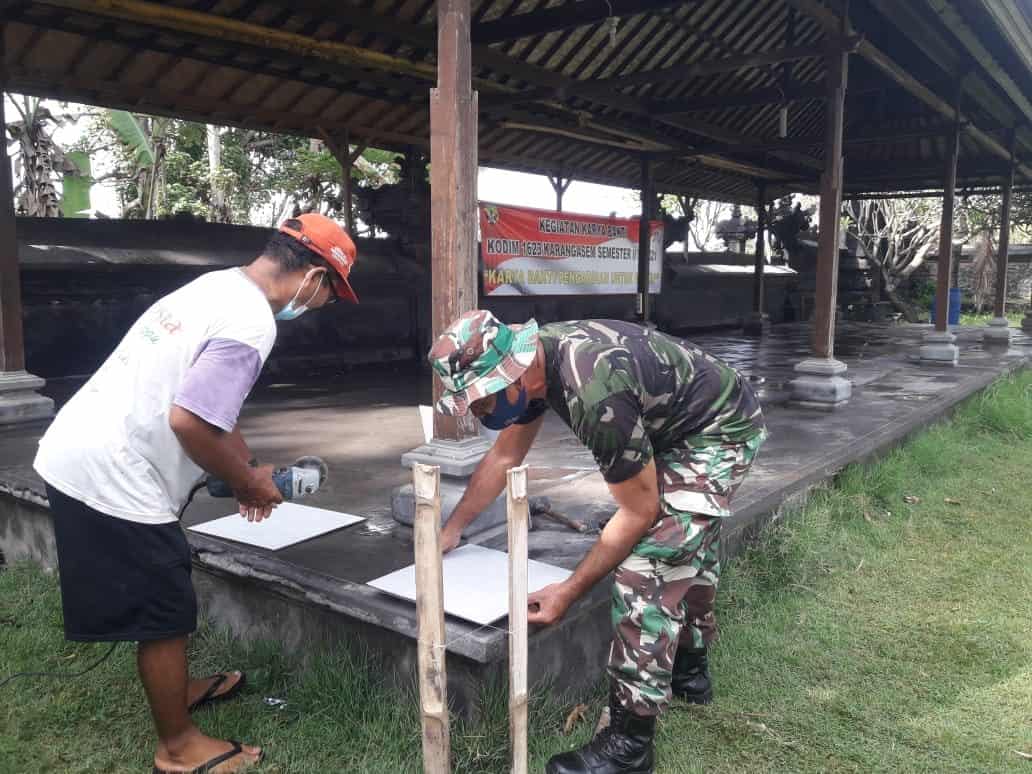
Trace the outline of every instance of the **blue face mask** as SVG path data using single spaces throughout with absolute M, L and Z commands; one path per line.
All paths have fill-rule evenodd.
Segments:
M 291 301 L 278 312 L 274 316 L 276 320 L 293 320 L 301 316 L 308 310 L 308 306 L 318 293 L 321 286 L 321 281 L 316 284 L 315 291 L 312 293 L 304 304 L 296 305 L 297 299 L 313 271 L 309 271 L 305 277 Z
M 515 403 L 510 403 L 507 396 L 507 390 L 503 390 L 497 393 L 494 408 L 491 413 L 480 417 L 481 424 L 492 430 L 502 430 L 509 426 L 522 416 L 527 407 L 527 396 L 525 388 L 521 385 L 519 389 L 519 394 Z

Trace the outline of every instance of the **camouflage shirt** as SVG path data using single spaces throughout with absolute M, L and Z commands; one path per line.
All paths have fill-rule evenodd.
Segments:
M 761 407 L 752 389 L 734 369 L 698 347 L 637 324 L 611 320 L 593 320 L 549 324 L 539 329 L 546 360 L 547 398 L 532 402 L 519 421 L 528 424 L 551 406 L 590 450 L 608 482 L 617 483 L 633 477 L 656 455 L 675 448 L 750 440 L 764 429 Z

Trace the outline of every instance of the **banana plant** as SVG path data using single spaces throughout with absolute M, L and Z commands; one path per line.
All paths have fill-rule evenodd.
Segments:
M 126 154 L 135 165 L 136 198 L 125 206 L 125 213 L 137 212 L 147 219 L 154 218 L 163 191 L 163 167 L 166 150 L 166 139 L 171 119 L 141 116 L 123 110 L 108 110 L 107 122 L 122 144 Z

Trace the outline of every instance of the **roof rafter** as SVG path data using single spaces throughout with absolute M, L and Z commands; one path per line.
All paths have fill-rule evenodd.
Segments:
M 487 22 L 478 23 L 472 27 L 471 36 L 474 44 L 490 44 L 596 24 L 611 18 L 616 19 L 625 16 L 641 14 L 684 4 L 685 0 L 578 0 L 538 11 L 506 16 Z

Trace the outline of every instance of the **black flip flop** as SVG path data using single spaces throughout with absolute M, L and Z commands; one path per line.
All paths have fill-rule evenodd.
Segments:
M 243 746 L 239 741 L 233 740 L 226 740 L 233 746 L 230 750 L 211 759 L 200 766 L 187 772 L 172 772 L 160 769 L 156 766 L 152 769 L 152 774 L 209 774 L 210 771 L 219 765 L 243 753 Z M 265 754 L 263 749 L 254 765 L 260 764 L 264 760 Z
M 217 690 L 230 678 L 229 673 L 222 672 L 204 679 L 212 679 L 213 681 L 199 699 L 188 706 L 188 713 L 192 713 L 204 706 L 231 699 L 240 692 L 246 683 L 246 674 L 241 672 L 240 677 L 234 686 L 224 693 L 216 695 Z

